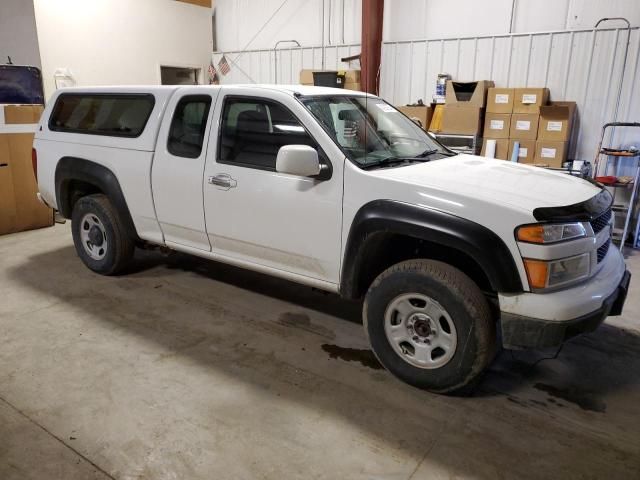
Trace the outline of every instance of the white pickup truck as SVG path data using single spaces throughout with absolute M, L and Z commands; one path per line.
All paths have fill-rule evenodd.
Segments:
M 374 354 L 391 373 L 414 386 L 441 393 L 468 392 L 491 361 L 500 342 L 507 348 L 553 348 L 576 334 L 594 330 L 607 316 L 621 314 L 630 278 L 620 251 L 611 244 L 612 198 L 606 190 L 585 180 L 531 166 L 452 153 L 381 98 L 351 91 L 315 86 L 240 86 L 73 88 L 55 92 L 34 135 L 34 160 L 41 200 L 72 220 L 73 238 L 78 255 L 90 270 L 109 276 L 124 270 L 137 247 L 157 245 L 266 273 L 355 299 L 364 297 L 363 320 Z

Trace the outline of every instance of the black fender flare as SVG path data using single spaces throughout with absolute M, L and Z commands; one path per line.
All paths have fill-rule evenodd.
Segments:
M 476 262 L 488 279 L 494 291 L 503 293 L 514 292 L 522 292 L 523 288 L 518 269 L 510 251 L 502 239 L 492 231 L 477 223 L 442 211 L 391 200 L 376 200 L 362 206 L 355 216 L 351 226 L 344 255 L 340 286 L 341 295 L 351 299 L 360 296 L 358 279 L 363 263 L 367 261 L 362 252 L 367 251 L 367 243 L 378 233 L 399 234 L 441 245 L 464 253 Z
M 73 200 L 69 191 L 70 182 L 78 181 L 93 185 L 108 197 L 116 210 L 128 233 L 134 238 L 138 237 L 128 206 L 118 180 L 114 173 L 104 166 L 89 160 L 80 158 L 67 156 L 60 159 L 57 165 L 55 173 L 55 192 L 59 213 L 66 218 L 72 218 Z

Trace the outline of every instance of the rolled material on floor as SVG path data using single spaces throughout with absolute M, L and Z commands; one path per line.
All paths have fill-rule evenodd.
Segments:
M 487 139 L 486 144 L 485 155 L 483 156 L 490 158 L 495 158 L 496 148 L 497 143 L 495 139 Z

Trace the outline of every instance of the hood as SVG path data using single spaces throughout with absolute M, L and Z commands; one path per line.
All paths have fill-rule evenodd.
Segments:
M 585 180 L 562 173 L 533 166 L 463 154 L 448 158 L 409 165 L 404 167 L 388 168 L 370 171 L 374 176 L 439 191 L 446 192 L 450 195 L 463 198 L 483 200 L 488 203 L 497 203 L 510 206 L 515 209 L 531 212 L 536 208 L 562 206 L 582 202 L 591 198 L 601 191 L 598 187 Z

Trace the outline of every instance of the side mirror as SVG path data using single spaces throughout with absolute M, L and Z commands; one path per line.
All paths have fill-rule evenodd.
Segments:
M 276 160 L 276 172 L 308 177 L 320 174 L 321 168 L 317 151 L 312 147 L 305 145 L 285 145 L 279 149 Z

